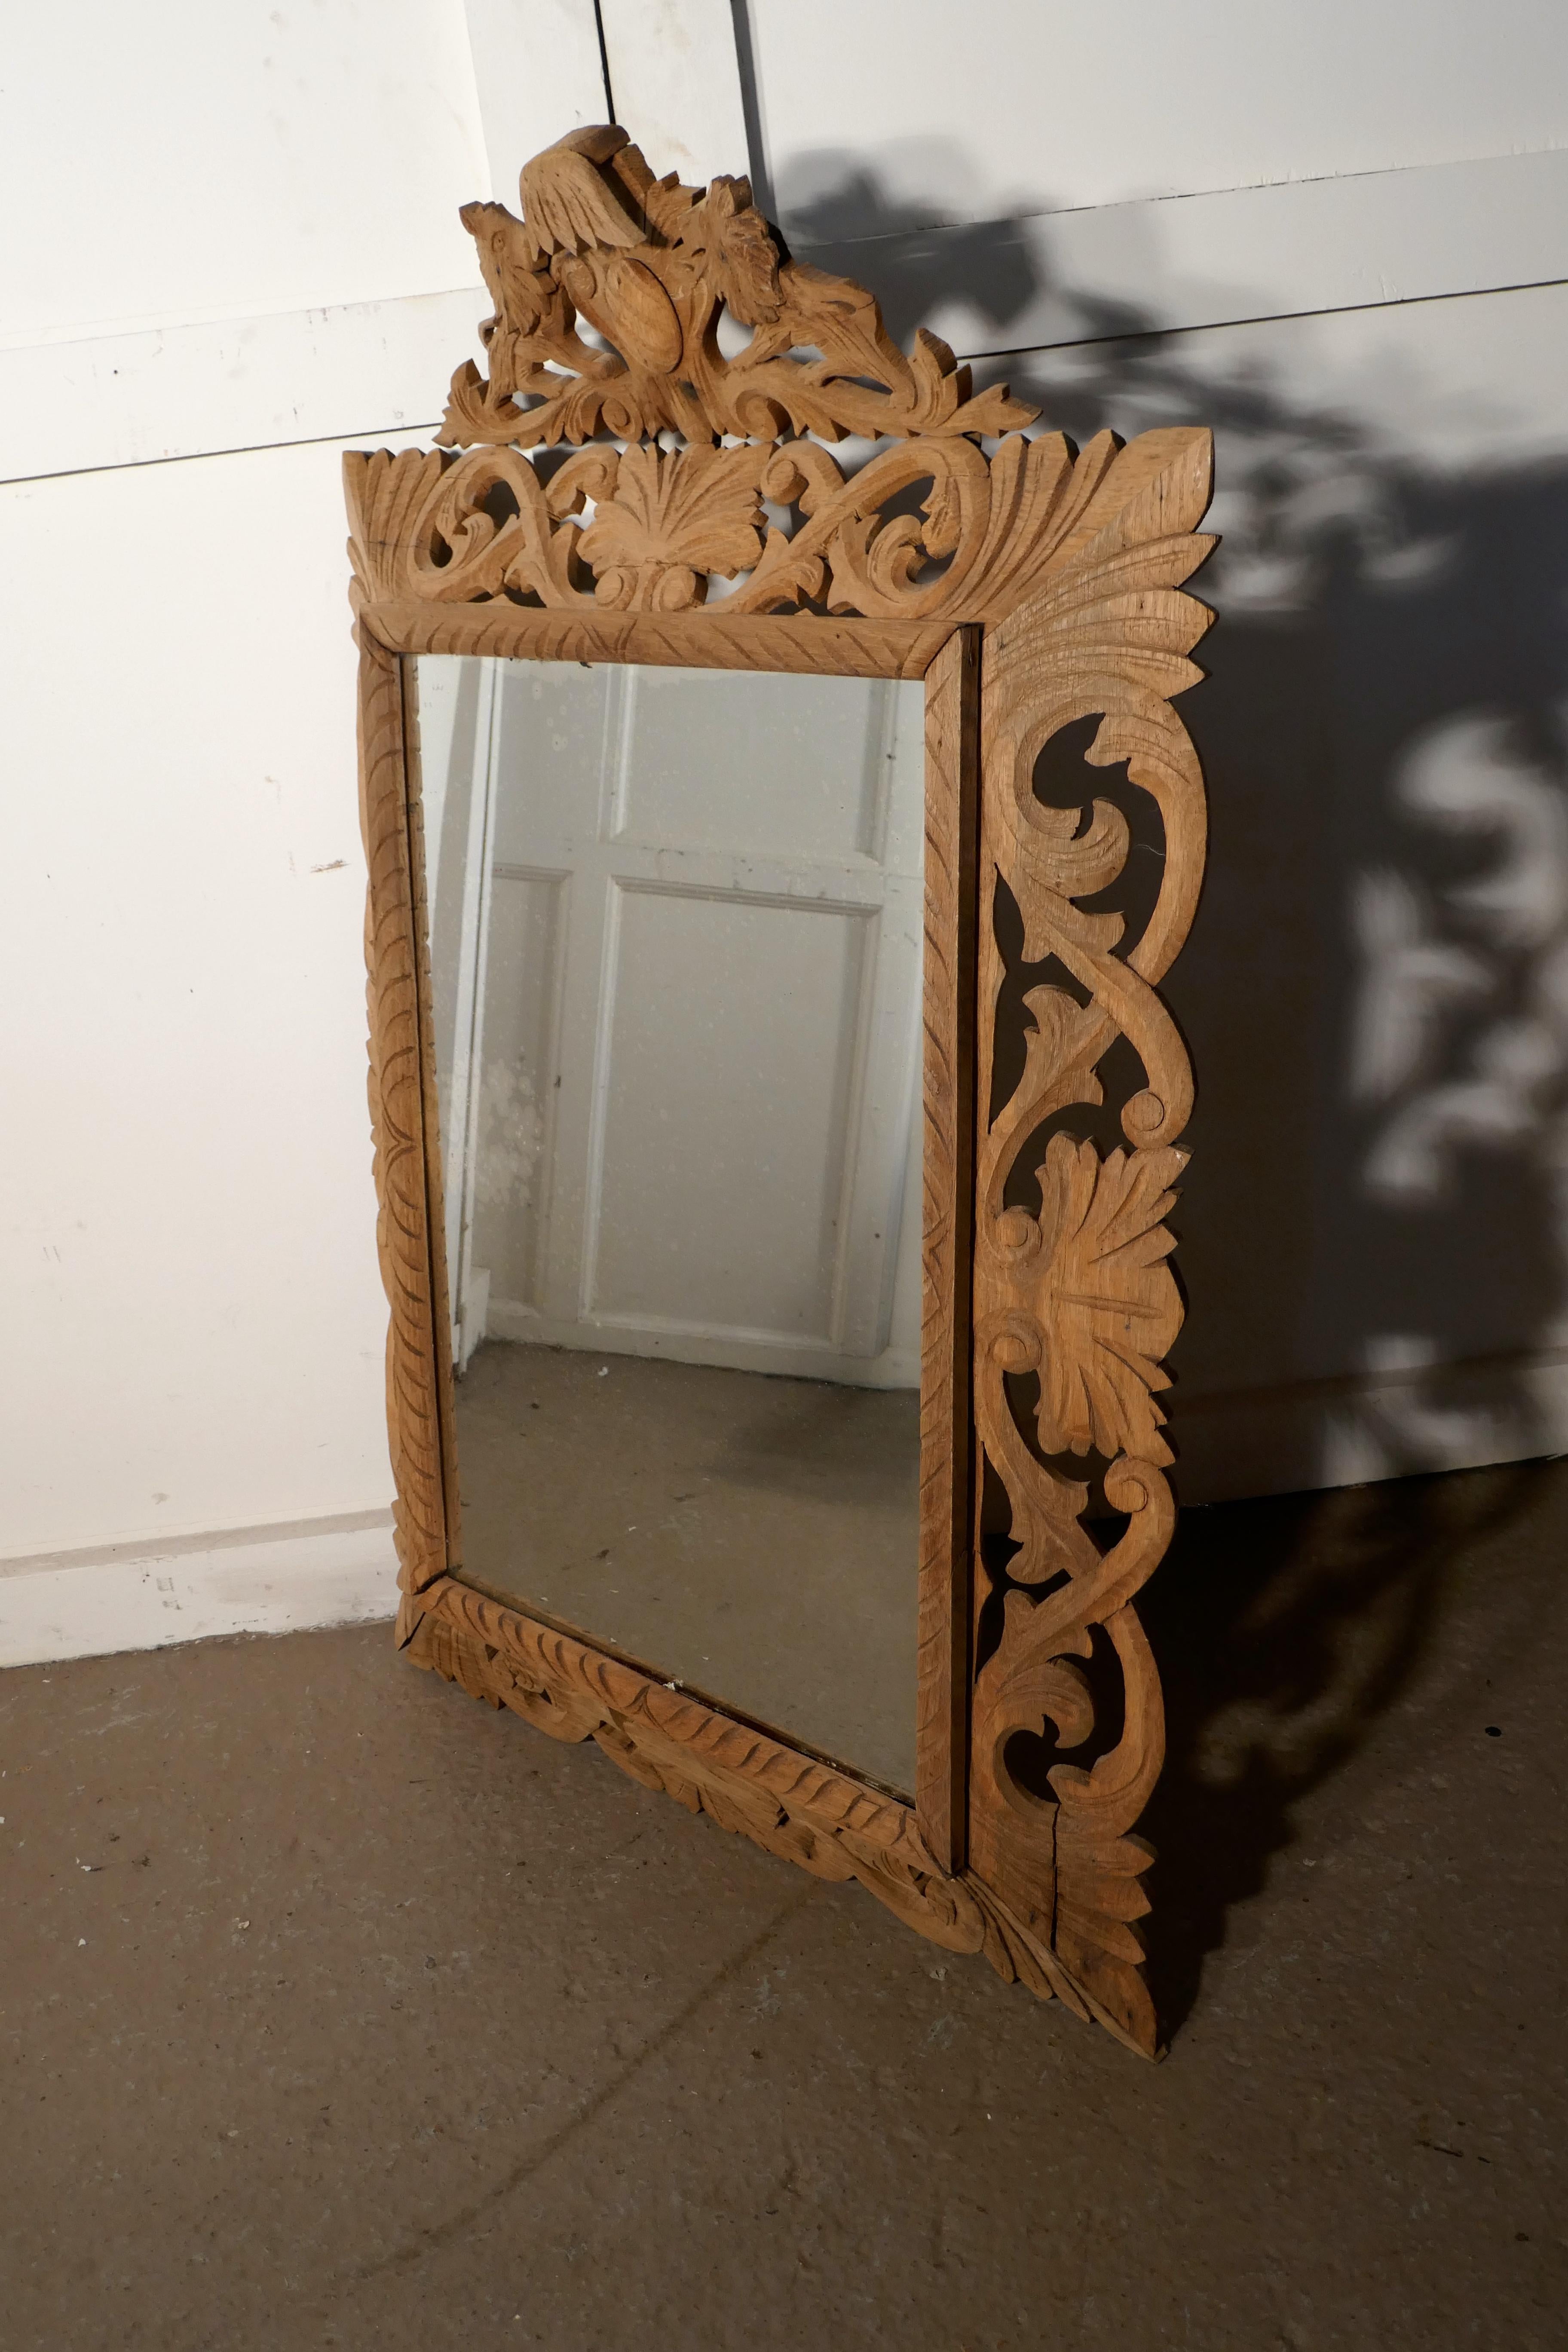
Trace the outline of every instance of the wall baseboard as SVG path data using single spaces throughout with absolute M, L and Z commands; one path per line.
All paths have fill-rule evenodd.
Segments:
M 875 1389 L 909 1389 L 920 1386 L 919 1349 L 889 1347 L 875 1358 L 849 1358 L 828 1341 L 802 1340 L 786 1334 L 739 1332 L 721 1326 L 680 1326 L 650 1317 L 643 1321 L 601 1314 L 573 1320 L 547 1318 L 527 1306 L 486 1294 L 485 1337 L 521 1344 L 649 1359 Z
M 1514 1355 L 1446 1364 L 1418 1361 L 1344 1377 L 1189 1398 L 1177 1386 L 1161 1396 L 1177 1457 L 1174 1478 L 1180 1500 L 1191 1506 L 1367 1484 L 1399 1477 L 1552 1457 L 1568 1453 L 1568 1350 L 1550 1348 Z
M 130 1545 L 0 1561 L 0 1667 L 142 1650 L 235 1633 L 272 1633 L 394 1619 L 398 1595 L 390 1512 L 374 1512 Z M 1175 1475 L 1182 1501 L 1191 1505 L 1376 1481 L 1426 1471 L 1464 1468 L 1568 1453 L 1568 1350 L 1545 1349 L 1531 1355 L 1445 1367 L 1426 1364 L 1263 1391 L 1183 1399 L 1178 1389 L 1164 1397 L 1179 1456 Z
M 186 1539 L 174 1549 L 123 1548 L 115 1556 L 65 1554 L 0 1565 L 0 1667 L 136 1651 L 235 1633 L 271 1633 L 392 1619 L 396 1610 L 396 1568 L 390 1514 L 361 1515 L 293 1525 L 285 1532 L 259 1529 L 214 1537 L 204 1549 Z

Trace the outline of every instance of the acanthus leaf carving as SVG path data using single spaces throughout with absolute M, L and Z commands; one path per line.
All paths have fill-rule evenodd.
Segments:
M 1048 1954 L 1085 2010 L 1135 2047 L 1152 2053 L 1158 2034 L 1136 1923 L 1149 1906 L 1141 1881 L 1152 1854 L 1133 1832 L 1164 1756 L 1160 1683 L 1132 1601 L 1166 1549 L 1175 1522 L 1157 1392 L 1183 1316 L 1165 1220 L 1186 1155 L 1175 1146 L 1192 1103 L 1191 1066 L 1155 985 L 1186 936 L 1204 866 L 1204 800 L 1198 760 L 1169 699 L 1202 676 L 1186 656 L 1211 617 L 1181 586 L 1213 544 L 1195 530 L 1208 499 L 1210 450 L 1205 433 L 1165 429 L 1073 469 L 1071 509 L 1035 591 L 986 633 L 982 798 L 982 1017 L 976 1160 L 974 1400 L 979 1444 L 1006 1494 L 1011 1555 L 999 1571 L 1000 1626 L 974 1679 L 970 1826 L 972 1869 Z M 1111 887 L 1126 864 L 1130 828 L 1109 800 L 1080 812 L 1047 807 L 1034 792 L 1035 763 L 1052 735 L 1083 719 L 1099 720 L 1087 761 L 1116 764 L 1157 803 L 1166 838 L 1160 898 L 1135 947 L 1121 954 L 1122 918 L 1078 903 Z M 996 1015 L 1005 976 L 994 924 L 1004 889 L 1017 908 L 1025 962 L 1058 959 L 1080 993 L 1049 983 L 1029 990 L 1023 1067 L 1006 1099 L 992 1104 Z M 1126 1142 L 1105 1156 L 1063 1123 L 1073 1107 L 1104 1100 L 1100 1065 L 1119 1034 L 1135 1047 L 1144 1076 L 1121 1106 Z M 1104 1499 L 1128 1526 L 1103 1554 L 1082 1522 L 1090 1486 L 1061 1475 L 1062 1455 L 1102 1457 Z M 1121 1677 L 1121 1730 L 1098 1756 L 1098 1675 Z M 1063 1760 L 1025 1773 L 1019 1739 L 1047 1739 Z M 1037 1215 L 1009 1192 L 1027 1171 L 1039 1188 Z M 1058 1122 L 1039 1162 L 1023 1157 L 1045 1120 Z M 1018 1381 L 1035 1380 L 1032 1441 Z
M 1040 1445 L 1045 1454 L 1130 1454 L 1163 1466 L 1173 1459 L 1152 1391 L 1169 1385 L 1160 1360 L 1173 1344 L 1184 1318 L 1181 1297 L 1166 1261 L 1175 1241 L 1162 1221 L 1176 1196 L 1171 1186 L 1188 1156 L 1175 1148 L 1112 1152 L 1102 1163 L 1092 1144 L 1059 1133 L 1051 1139 L 1039 1175 L 1041 1259 L 1033 1312 L 1054 1339 L 1042 1360 L 1037 1423 Z
M 641 1785 L 672 1795 L 688 1809 L 831 1882 L 856 1881 L 924 1937 L 950 1952 L 985 1953 L 1007 1981 L 1018 1977 L 1048 1995 L 1050 1963 L 1021 1927 L 1008 1943 L 994 1928 L 995 1898 L 973 1881 L 943 1874 L 925 1846 L 912 1814 L 898 1799 L 878 1797 L 833 1768 L 813 1762 L 705 1705 L 449 1579 L 422 1593 L 419 1611 L 404 1611 L 399 1633 L 409 1657 L 493 1706 L 504 1706 L 563 1742 L 593 1739 L 605 1756 Z
M 389 1311 L 384 1370 L 388 1436 L 395 1479 L 395 1538 L 404 1593 L 415 1592 L 444 1572 L 447 1563 L 447 1526 L 438 1413 L 432 1374 L 436 1346 L 429 1225 L 427 1217 L 417 969 L 414 943 L 419 881 L 413 862 L 405 794 L 404 718 L 398 665 L 373 637 L 360 630 L 358 734 L 361 828 L 368 871 L 365 933 L 366 997 L 370 1047 L 369 1087 L 379 1260 Z
M 811 440 L 677 448 L 589 445 L 545 474 L 522 450 L 489 446 L 445 458 L 436 452 L 349 454 L 344 478 L 353 525 L 350 545 L 362 604 L 407 596 L 447 604 L 505 597 L 551 607 L 675 612 L 702 606 L 712 577 L 736 582 L 721 601 L 729 614 L 787 613 L 817 604 L 835 615 L 958 623 L 997 620 L 1016 596 L 1041 592 L 1040 625 L 1068 652 L 1080 706 L 1108 699 L 1107 668 L 1120 661 L 1114 717 L 1107 716 L 1093 757 L 1159 769 L 1163 698 L 1199 674 L 1171 648 L 1191 645 L 1205 622 L 1194 600 L 1122 582 L 1128 565 L 1077 563 L 1065 584 L 1058 578 L 1061 547 L 1106 471 L 1107 452 L 1093 443 L 1075 462 L 1062 436 L 1006 438 L 990 460 L 965 436 L 905 440 L 847 476 L 830 452 Z M 1057 834 L 1058 866 L 1115 856 L 1100 834 L 1075 843 L 1058 814 L 1020 803 L 1018 824 Z M 1110 938 L 1117 919 L 1089 919 L 1068 908 L 1056 919 L 1089 946 Z M 1163 552 L 1167 572 L 1200 560 L 1190 536 Z M 802 516 L 793 532 L 764 521 L 762 500 Z M 924 489 L 917 512 L 900 511 L 910 491 Z
M 469 361 L 457 372 L 440 440 L 449 446 L 506 442 L 523 447 L 584 441 L 601 432 L 631 442 L 673 428 L 692 443 L 730 436 L 773 440 L 787 429 L 831 439 L 934 433 L 999 436 L 1031 421 L 1034 413 L 996 386 L 973 396 L 969 372 L 937 338 L 921 330 L 909 357 L 889 337 L 876 299 L 853 282 L 782 257 L 743 178 L 718 178 L 704 191 L 655 177 L 623 130 L 597 125 L 575 131 L 524 165 L 520 180 L 521 219 L 495 202 L 462 207 L 495 310 L 479 330 L 490 362 L 488 381 Z M 717 331 L 723 312 L 753 331 L 744 349 L 726 359 Z M 581 316 L 609 348 L 584 343 L 575 329 Z
M 595 572 L 599 601 L 616 609 L 679 611 L 700 604 L 706 574 L 729 577 L 755 564 L 762 548 L 762 513 L 757 487 L 763 452 L 742 446 L 670 453 L 642 447 L 628 449 L 619 461 L 613 496 L 596 508 L 594 520 L 581 532 L 581 552 Z

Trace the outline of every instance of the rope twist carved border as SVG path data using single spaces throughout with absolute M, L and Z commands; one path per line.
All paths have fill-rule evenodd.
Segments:
M 362 629 L 358 717 L 361 826 L 368 870 L 365 929 L 369 1045 L 368 1096 L 372 1124 L 379 1264 L 390 1309 L 385 1363 L 388 1434 L 395 1480 L 395 1528 L 402 1585 L 413 1590 L 445 1571 L 447 1562 L 428 1240 L 416 969 L 414 946 L 414 887 L 408 833 L 403 699 L 398 660 Z

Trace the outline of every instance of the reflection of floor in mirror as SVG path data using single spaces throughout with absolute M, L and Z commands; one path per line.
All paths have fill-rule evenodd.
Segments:
M 523 1601 L 907 1793 L 914 1785 L 919 1393 L 861 1389 L 658 1360 L 490 1342 L 477 1353 L 457 1391 L 465 1570 L 480 1584 Z

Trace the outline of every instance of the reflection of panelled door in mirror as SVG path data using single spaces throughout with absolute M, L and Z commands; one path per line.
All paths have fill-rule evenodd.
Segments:
M 924 333 L 901 352 L 865 289 L 787 257 L 738 178 L 697 190 L 656 175 L 619 128 L 587 126 L 523 166 L 521 217 L 492 201 L 464 207 L 493 310 L 456 374 L 437 446 L 345 458 L 356 623 L 374 1144 L 404 1654 L 823 1879 L 856 1882 L 920 1933 L 1152 2053 L 1158 2035 L 1138 1937 L 1151 1850 L 1136 1832 L 1163 1757 L 1160 1684 L 1134 1604 L 1174 1527 L 1159 1391 L 1183 1307 L 1166 1258 L 1193 1074 L 1157 987 L 1189 929 L 1204 863 L 1203 778 L 1172 700 L 1202 675 L 1188 657 L 1211 616 L 1182 586 L 1208 551 L 1209 436 L 1194 425 L 1072 445 Z M 1142 879 L 1125 886 L 1135 820 Z
M 423 657 L 417 665 L 426 889 L 453 1334 L 462 1575 L 912 1798 L 919 1512 L 923 688 L 916 681 Z

